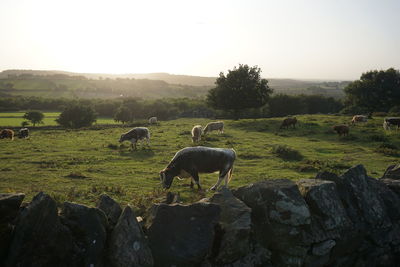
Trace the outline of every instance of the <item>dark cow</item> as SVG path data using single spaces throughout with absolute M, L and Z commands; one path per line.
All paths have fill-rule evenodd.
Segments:
M 27 128 L 21 128 L 18 133 L 18 137 L 21 138 L 28 138 L 29 136 L 29 129 Z
M 0 131 L 0 139 L 8 138 L 12 140 L 14 139 L 14 131 L 10 129 L 4 129 Z
M 122 134 L 119 141 L 120 143 L 124 141 L 130 141 L 132 149 L 136 149 L 136 145 L 139 140 L 141 140 L 146 139 L 147 145 L 149 145 L 150 139 L 150 133 L 147 127 L 136 127 L 132 129 L 129 132 Z
M 178 151 L 165 169 L 160 172 L 160 177 L 164 188 L 168 189 L 171 185 L 174 177 L 178 176 L 179 179 L 191 177 L 191 188 L 193 188 L 193 180 L 197 185 L 199 190 L 201 190 L 198 173 L 211 173 L 219 171 L 219 178 L 216 184 L 210 190 L 216 190 L 224 178 L 226 187 L 232 175 L 233 165 L 237 155 L 233 149 L 213 148 L 197 146 L 198 147 L 188 147 Z
M 386 130 L 390 130 L 391 128 L 391 126 L 395 126 L 396 128 L 396 125 L 398 130 L 400 127 L 400 117 L 388 117 L 390 118 L 386 118 L 384 119 L 383 128 Z
M 290 117 L 285 119 L 284 119 L 280 127 L 280 129 L 284 128 L 288 129 L 287 128 L 292 125 L 294 129 L 295 128 L 297 121 L 296 117 Z
M 335 132 L 340 136 L 344 136 L 348 135 L 349 131 L 349 127 L 346 125 L 337 125 L 332 127 Z

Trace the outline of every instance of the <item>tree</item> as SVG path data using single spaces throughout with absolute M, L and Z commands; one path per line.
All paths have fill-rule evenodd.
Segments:
M 131 122 L 133 120 L 132 113 L 128 107 L 122 105 L 122 106 L 119 107 L 114 116 L 114 120 L 117 122 L 122 122 L 123 124 L 127 122 Z
M 43 123 L 44 114 L 40 111 L 29 111 L 24 114 L 23 118 L 30 121 L 33 125 L 34 127 L 37 124 Z
M 82 127 L 91 126 L 96 120 L 97 115 L 92 107 L 87 105 L 79 104 L 75 103 L 65 108 L 56 120 L 57 123 L 64 127 L 69 128 L 78 128 Z
M 266 104 L 272 91 L 268 86 L 268 81 L 265 79 L 261 79 L 260 73 L 261 69 L 256 66 L 252 67 L 240 64 L 238 68 L 236 67 L 232 70 L 228 70 L 226 77 L 222 71 L 216 81 L 216 87 L 208 91 L 207 102 L 212 108 L 233 112 L 235 119 L 238 119 L 240 111 L 249 108 L 259 108 Z
M 345 99 L 346 106 L 352 106 L 364 109 L 370 112 L 375 111 L 387 111 L 392 107 L 400 103 L 400 75 L 399 71 L 392 68 L 391 69 L 378 71 L 376 70 L 367 72 L 362 74 L 359 80 L 357 80 L 349 84 L 344 90 L 346 94 L 346 101 Z

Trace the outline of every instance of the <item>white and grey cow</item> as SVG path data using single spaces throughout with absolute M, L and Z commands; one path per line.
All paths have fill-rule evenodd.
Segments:
M 151 117 L 150 119 L 149 117 L 148 123 L 151 124 L 157 124 L 158 122 L 158 121 L 157 117 Z
M 199 142 L 201 140 L 202 130 L 202 126 L 200 125 L 195 125 L 192 129 L 191 133 L 192 135 L 192 139 L 193 143 Z
M 217 122 L 212 122 L 208 123 L 204 129 L 204 134 L 208 134 L 207 133 L 218 129 L 219 133 L 223 133 L 224 129 L 224 123 L 223 121 L 219 121 Z
M 219 173 L 219 177 L 217 183 L 210 188 L 215 191 L 225 178 L 225 185 L 226 187 L 232 176 L 234 162 L 236 158 L 236 153 L 233 149 L 215 148 L 196 146 L 198 147 L 187 147 L 177 152 L 165 169 L 160 172 L 160 178 L 164 189 L 170 188 L 174 177 L 178 176 L 179 179 L 191 177 L 191 188 L 193 188 L 193 182 L 197 184 L 199 190 L 201 190 L 201 186 L 199 180 L 199 173 L 212 173 L 218 171 Z
M 145 139 L 147 143 L 148 147 L 150 143 L 150 133 L 148 128 L 144 127 L 136 127 L 132 129 L 129 132 L 122 134 L 119 140 L 120 143 L 124 141 L 130 141 L 131 143 L 132 149 L 136 149 L 137 142 Z

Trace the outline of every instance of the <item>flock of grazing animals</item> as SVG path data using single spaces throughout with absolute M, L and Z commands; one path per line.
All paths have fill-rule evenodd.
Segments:
M 164 189 L 169 189 L 175 176 L 179 179 L 191 177 L 191 188 L 193 188 L 194 183 L 197 184 L 198 189 L 201 190 L 201 186 L 199 180 L 199 173 L 211 173 L 219 171 L 219 177 L 217 183 L 210 189 L 215 191 L 224 179 L 226 187 L 232 175 L 234 162 L 236 158 L 236 153 L 233 149 L 215 148 L 198 146 L 196 147 L 187 147 L 177 152 L 169 163 L 160 173 L 160 178 Z M 130 141 L 132 149 L 136 150 L 138 141 L 146 140 L 148 146 L 150 146 L 150 132 L 148 128 L 144 127 L 136 127 L 120 136 L 119 142 Z M 203 135 L 213 131 L 224 132 L 224 121 L 209 122 L 204 129 L 199 125 L 195 125 L 192 129 L 191 134 L 193 143 L 198 143 Z M 392 126 L 400 128 L 400 118 L 396 117 L 384 118 L 383 129 L 390 130 Z M 296 117 L 288 117 L 283 120 L 279 129 L 292 127 L 295 129 L 298 122 Z M 349 134 L 349 125 L 336 125 L 331 128 L 340 136 L 345 136 Z M 0 139 L 14 139 L 14 131 L 10 129 L 5 129 L 0 131 Z M 351 121 L 352 125 L 361 122 L 367 122 L 368 117 L 364 115 L 354 115 Z M 29 138 L 29 129 L 23 128 L 18 131 L 18 138 Z M 149 125 L 158 124 L 157 117 L 151 117 L 148 121 Z
M 216 184 L 210 189 L 215 191 L 224 179 L 226 187 L 232 175 L 233 165 L 237 155 L 233 149 L 215 148 L 196 146 L 198 147 L 187 147 L 177 152 L 168 165 L 160 173 L 160 179 L 165 189 L 170 188 L 174 177 L 178 176 L 178 179 L 191 178 L 191 188 L 193 188 L 194 183 L 197 184 L 198 190 L 202 190 L 199 179 L 199 173 L 211 173 L 219 171 L 219 178 Z M 150 132 L 148 128 L 144 127 L 136 127 L 120 136 L 119 142 L 129 141 L 133 150 L 137 150 L 137 141 L 146 140 L 148 147 L 150 144 Z M 203 131 L 201 125 L 195 125 L 191 131 L 193 143 L 200 142 L 202 134 L 206 134 L 213 131 L 217 131 L 222 134 L 224 130 L 224 124 L 221 120 L 217 122 L 211 122 L 207 124 Z M 149 119 L 149 124 L 157 123 L 157 117 L 153 117 Z
M 0 131 L 0 139 L 8 139 L 13 140 L 15 135 L 13 130 L 9 129 L 4 129 Z M 29 136 L 29 129 L 27 128 L 21 128 L 18 132 L 17 136 L 20 138 L 28 138 Z

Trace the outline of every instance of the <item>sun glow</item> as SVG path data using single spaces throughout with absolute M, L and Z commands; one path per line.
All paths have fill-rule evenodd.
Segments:
M 239 63 L 261 66 L 264 74 L 271 77 L 314 78 L 356 78 L 363 71 L 374 68 L 399 67 L 400 53 L 394 52 L 400 45 L 400 35 L 395 33 L 397 27 L 389 27 L 400 23 L 396 11 L 400 6 L 397 1 L 389 1 L 377 6 L 370 1 L 363 6 L 359 0 L 351 1 L 336 0 L 318 1 L 305 0 L 263 1 L 254 0 L 250 1 L 196 1 L 184 0 L 162 1 L 137 1 L 131 0 L 97 1 L 7 0 L 1 0 L 0 5 L 0 69 L 55 69 L 79 72 L 133 73 L 164 72 L 209 76 L 215 76 Z

